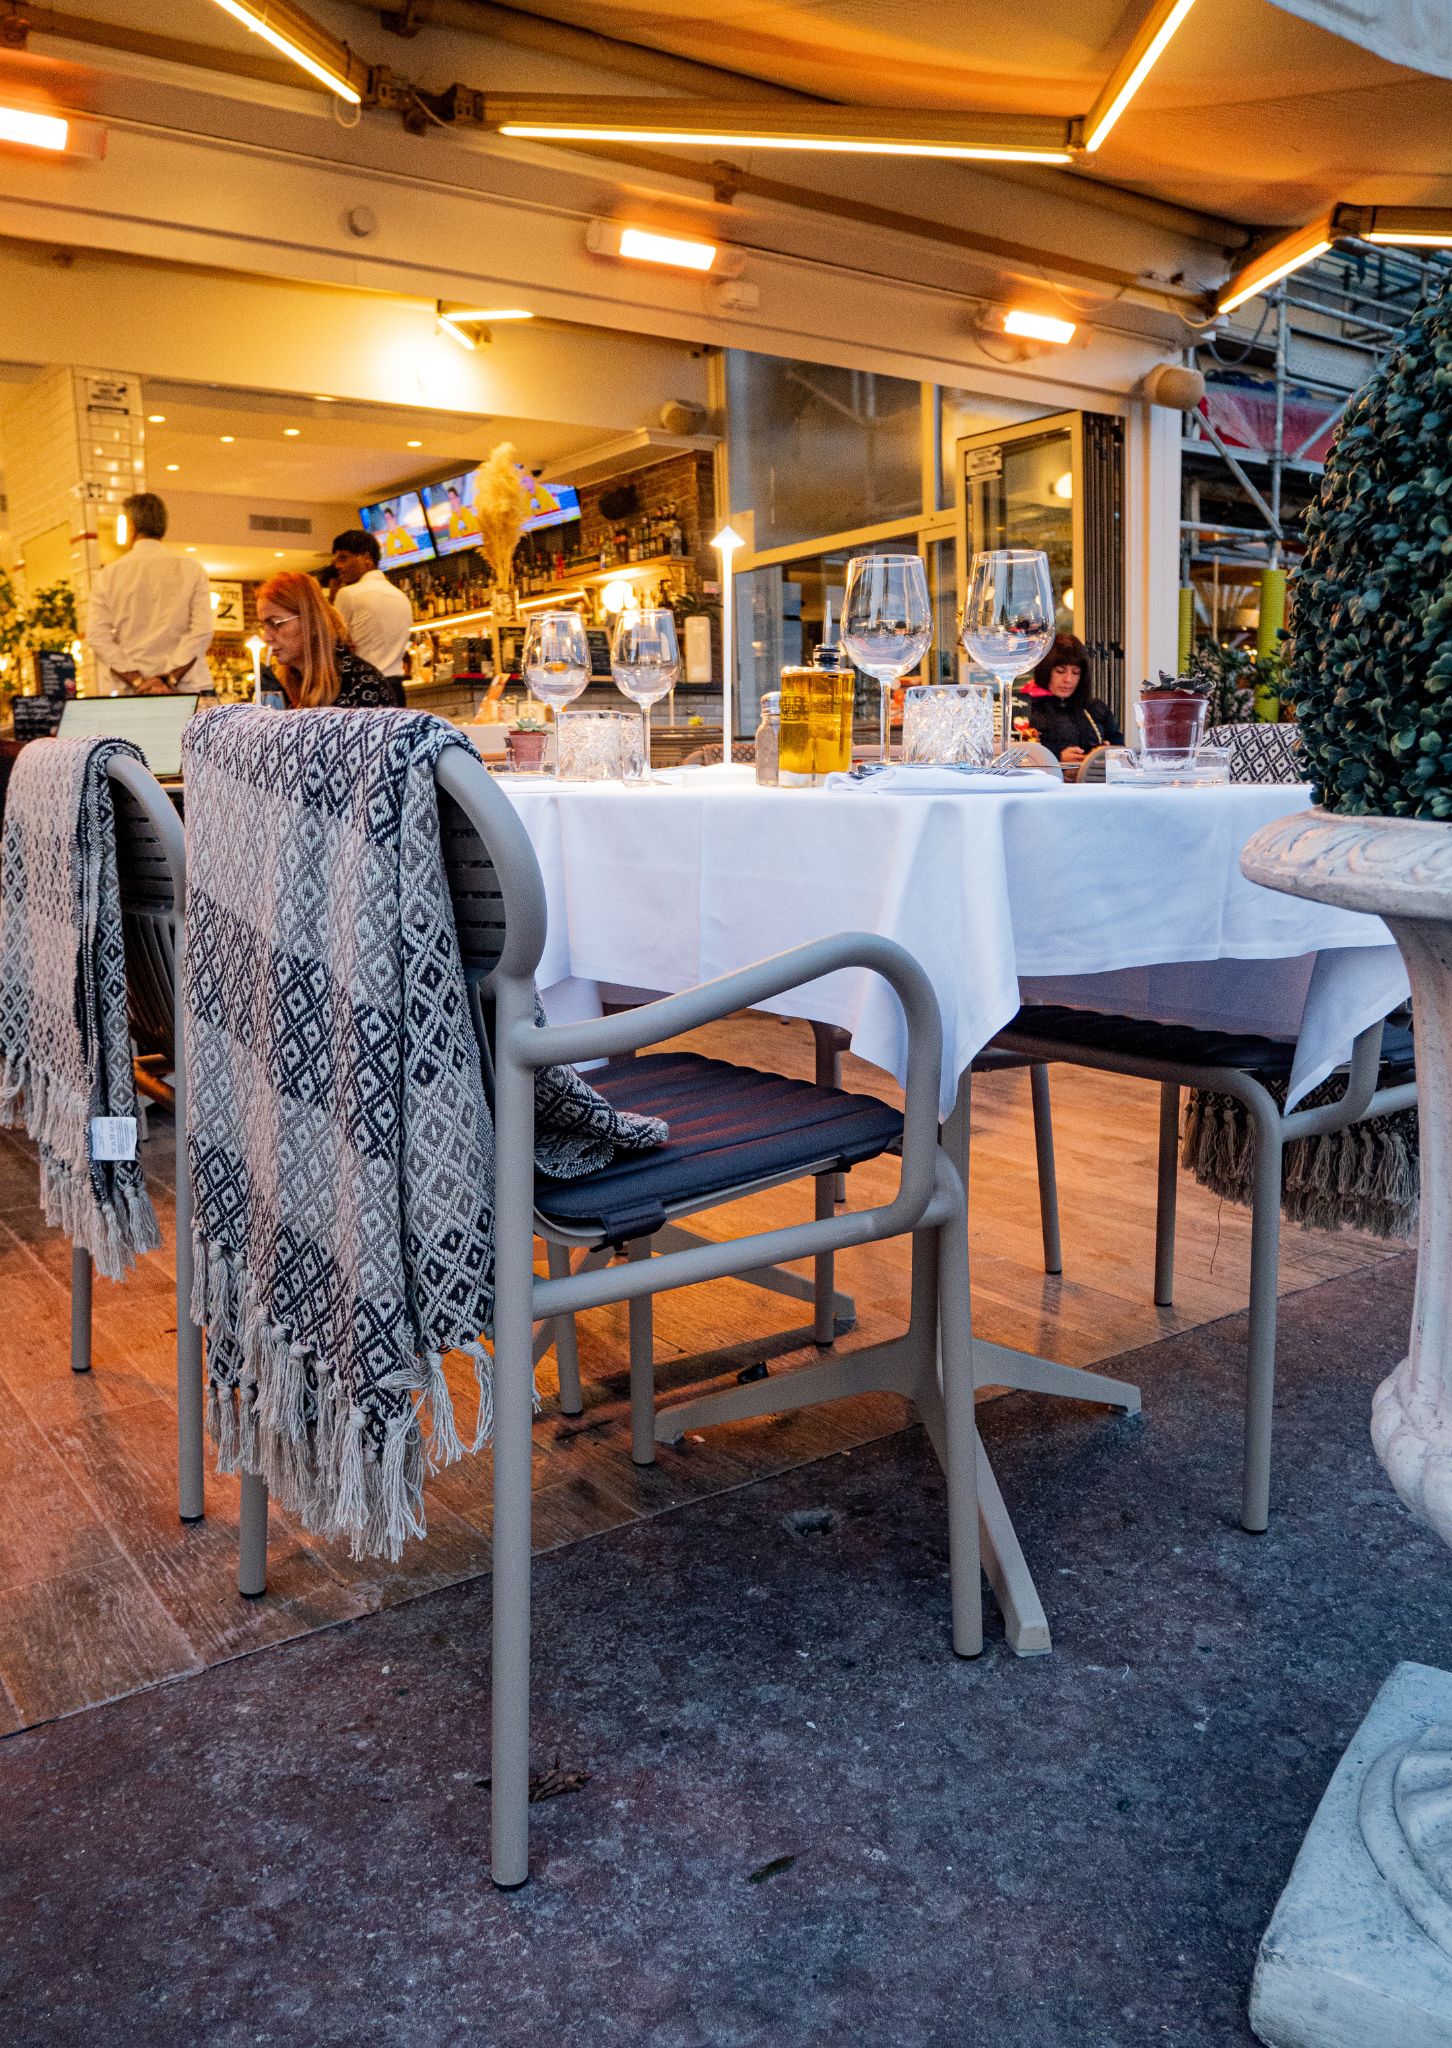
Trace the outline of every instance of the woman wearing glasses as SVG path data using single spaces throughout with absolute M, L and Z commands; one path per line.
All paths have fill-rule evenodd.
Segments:
M 279 572 L 262 584 L 257 601 L 259 629 L 267 644 L 269 663 L 291 708 L 403 708 L 405 700 L 400 679 L 386 676 L 354 652 L 345 623 L 312 576 L 298 572 Z

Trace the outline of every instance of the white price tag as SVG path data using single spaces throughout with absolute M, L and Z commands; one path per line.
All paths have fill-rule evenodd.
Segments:
M 137 1119 L 133 1117 L 95 1117 L 90 1121 L 90 1156 L 95 1161 L 128 1161 L 137 1158 Z

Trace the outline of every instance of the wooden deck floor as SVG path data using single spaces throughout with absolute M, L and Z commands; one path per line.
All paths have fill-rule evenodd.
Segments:
M 68 1371 L 69 1245 L 40 1218 L 33 1158 L 12 1133 L 0 1139 L 0 1734 L 70 1712 L 416 1595 L 488 1567 L 488 1458 L 466 1459 L 428 1484 L 428 1536 L 397 1565 L 353 1562 L 342 1547 L 314 1542 L 273 1509 L 268 1597 L 245 1603 L 235 1593 L 237 1484 L 208 1474 L 206 1522 L 184 1529 L 175 1515 L 174 1291 L 170 1247 L 146 1259 L 122 1287 L 96 1281 L 94 1371 L 82 1377 Z M 1042 1272 L 1027 1076 L 1009 1072 L 975 1084 L 971 1241 L 977 1333 L 1082 1366 L 1245 1307 L 1249 1219 L 1181 1179 L 1176 1306 L 1151 1305 L 1157 1097 L 1148 1085 L 1058 1068 L 1053 1081 L 1066 1275 L 1050 1280 Z M 573 1423 L 558 1413 L 552 1358 L 540 1368 L 545 1408 L 535 1434 L 536 1548 L 549 1549 L 857 1444 L 902 1426 L 905 1404 L 884 1395 L 716 1430 L 662 1451 L 653 1470 L 630 1465 L 624 1308 L 595 1311 L 580 1324 L 587 1414 Z M 657 1300 L 657 1360 L 661 1394 L 701 1384 L 701 1354 L 732 1346 L 726 1376 L 765 1357 L 783 1369 L 812 1355 L 792 1303 L 731 1280 Z M 873 1341 L 902 1323 L 906 1300 L 907 1246 L 894 1244 L 844 1256 L 838 1283 L 856 1297 L 860 1327 L 843 1345 Z M 684 1042 L 791 1074 L 811 1071 L 807 1029 L 752 1015 Z M 1284 1230 L 1281 1291 L 1296 1290 L 1388 1256 L 1375 1240 Z M 705 1219 L 714 1234 L 810 1215 L 810 1187 L 776 1191 Z M 170 1123 L 154 1112 L 146 1163 L 165 1229 L 170 1229 Z M 889 1161 L 853 1175 L 854 1206 L 887 1191 L 897 1168 Z M 887 1091 L 881 1075 L 848 1061 L 848 1085 Z M 472 1413 L 467 1373 L 456 1380 L 462 1412 Z

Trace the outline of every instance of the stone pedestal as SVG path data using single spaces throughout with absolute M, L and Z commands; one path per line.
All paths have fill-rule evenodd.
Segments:
M 1452 1675 L 1406 1662 L 1386 1682 L 1330 1782 L 1260 1947 L 1250 2003 L 1251 2026 L 1268 2048 L 1431 2048 L 1447 2048 L 1452 2038 L 1452 1899 L 1441 1889 L 1444 1846 L 1438 1839 L 1452 1810 Z
M 1452 2048 L 1452 1675 L 1404 1663 L 1386 1684 L 1331 1781 L 1261 1947 L 1252 1993 L 1251 2024 L 1269 2048 Z M 1406 960 L 1413 995 L 1421 1162 L 1419 1264 L 1409 1353 L 1372 1398 L 1371 1438 L 1394 1487 L 1415 1515 L 1452 1544 L 1452 826 L 1438 822 L 1343 816 L 1315 810 L 1265 827 L 1241 856 L 1246 876 L 1268 887 L 1384 917 Z

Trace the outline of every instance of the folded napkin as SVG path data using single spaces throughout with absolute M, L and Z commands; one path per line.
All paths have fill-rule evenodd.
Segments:
M 831 789 L 853 789 L 897 795 L 942 795 L 1032 793 L 1061 786 L 1054 777 L 1035 769 L 1001 769 L 963 765 L 916 766 L 864 764 L 864 770 L 830 775 L 825 786 Z
M 160 1247 L 160 1234 L 138 1158 L 103 1160 L 90 1156 L 93 1119 L 125 1119 L 134 1134 L 137 1106 L 128 1023 L 125 958 L 112 791 L 106 763 L 116 754 L 142 758 L 131 743 L 109 738 L 54 738 L 32 741 L 18 756 L 9 786 L 3 834 L 3 894 L 0 898 L 0 1124 L 22 1123 L 37 1146 L 44 1211 L 109 1279 L 120 1280 L 142 1252 Z

